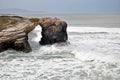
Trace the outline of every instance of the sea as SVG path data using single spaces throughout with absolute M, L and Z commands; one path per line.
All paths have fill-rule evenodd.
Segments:
M 51 45 L 47 45 L 43 46 L 39 44 L 39 42 L 42 36 L 41 35 L 41 26 L 37 25 L 35 29 L 28 34 L 29 39 L 28 39 L 30 44 L 32 48 L 32 52 L 28 53 L 21 52 L 13 50 L 8 50 L 0 53 L 0 80 L 120 80 L 120 14 L 77 14 L 73 13 L 75 14 L 21 14 L 21 16 L 28 17 L 56 17 L 67 22 L 68 24 L 67 31 L 68 35 L 68 39 L 67 44 L 63 43 L 58 43 Z

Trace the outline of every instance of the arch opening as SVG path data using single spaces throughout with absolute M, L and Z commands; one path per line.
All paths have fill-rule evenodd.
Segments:
M 41 47 L 40 46 L 39 42 L 41 39 L 42 35 L 41 34 L 42 30 L 40 25 L 37 25 L 34 30 L 31 31 L 28 35 L 28 41 L 32 49 L 32 51 L 37 50 Z

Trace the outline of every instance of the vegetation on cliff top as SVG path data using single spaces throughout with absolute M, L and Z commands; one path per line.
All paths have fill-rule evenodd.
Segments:
M 30 18 L 29 20 L 34 23 L 37 22 L 39 22 L 39 19 L 37 18 Z

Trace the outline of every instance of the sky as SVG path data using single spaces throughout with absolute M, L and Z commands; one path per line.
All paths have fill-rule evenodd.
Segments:
M 12 8 L 16 8 L 29 10 L 34 11 L 42 11 L 50 13 L 115 13 L 119 12 L 120 14 L 120 0 L 0 0 L 0 9 Z

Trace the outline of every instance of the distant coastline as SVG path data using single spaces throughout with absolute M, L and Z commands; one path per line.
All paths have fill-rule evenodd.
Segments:
M 43 13 L 45 12 L 43 11 L 34 11 L 22 9 L 16 8 L 9 8 L 5 9 L 0 9 L 0 14 L 33 14 L 38 13 L 36 14 Z
M 67 22 L 69 26 L 82 27 L 104 27 L 111 28 L 113 27 L 120 28 L 120 13 L 58 13 L 60 14 L 56 13 L 37 13 L 31 14 L 33 13 L 26 14 L 22 14 L 18 13 L 20 14 L 0 14 L 1 15 L 7 15 L 11 16 L 9 15 L 14 15 L 26 17 L 30 18 L 33 17 L 54 17 L 52 18 L 56 17 L 61 19 L 65 21 L 67 21 Z

